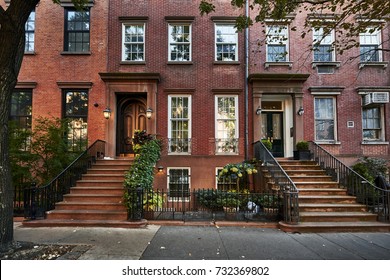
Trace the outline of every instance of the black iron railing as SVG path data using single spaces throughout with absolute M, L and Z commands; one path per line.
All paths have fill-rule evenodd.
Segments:
M 169 190 L 144 190 L 140 189 L 128 190 L 128 194 L 132 199 L 129 210 L 129 218 L 137 220 L 143 218 L 154 220 L 179 220 L 183 221 L 196 220 L 225 220 L 252 221 L 279 221 L 281 217 L 280 211 L 282 204 L 282 200 L 278 192 L 273 191 L 262 193 L 255 193 L 245 192 L 241 193 L 217 190 L 218 189 L 201 189 L 185 192 L 180 196 L 176 193 L 172 194 Z
M 254 144 L 254 148 L 255 158 L 261 161 L 263 166 L 265 167 L 271 176 L 274 184 L 279 187 L 283 198 L 282 202 L 283 206 L 283 221 L 290 224 L 295 224 L 299 223 L 299 209 L 298 196 L 299 192 L 295 185 L 291 179 L 280 165 L 275 159 L 269 150 L 265 146 L 260 140 Z
M 56 177 L 46 185 L 42 186 L 34 186 L 24 189 L 24 216 L 28 219 L 33 219 L 45 217 L 45 212 L 54 209 L 55 203 L 63 200 L 63 195 L 70 192 L 70 188 L 74 186 L 77 180 L 81 179 L 82 174 L 86 173 L 88 168 L 99 158 L 104 157 L 105 151 L 105 141 L 97 140 L 86 150 L 81 154 L 65 169 Z
M 340 183 L 340 187 L 347 189 L 348 194 L 356 197 L 358 203 L 365 204 L 370 212 L 378 214 L 378 220 L 383 221 L 390 222 L 389 206 L 390 198 L 390 189 L 384 189 L 376 186 L 344 164 L 316 143 L 310 141 L 310 149 L 313 155 L 313 159 L 336 181 Z

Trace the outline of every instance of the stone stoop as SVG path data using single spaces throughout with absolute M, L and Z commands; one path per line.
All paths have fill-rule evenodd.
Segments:
M 333 181 L 331 176 L 326 175 L 326 172 L 320 168 L 320 166 L 313 161 L 302 161 L 283 159 L 277 160 L 295 184 L 299 191 L 299 200 L 300 222 L 298 225 L 292 225 L 281 222 L 279 224 L 280 228 L 287 232 L 364 232 L 381 231 L 386 232 L 390 231 L 390 224 L 378 222 L 376 214 L 367 212 L 366 206 L 356 202 L 356 198 L 347 194 L 347 190 L 340 188 L 339 184 Z
M 69 194 L 64 195 L 63 201 L 56 203 L 55 209 L 51 210 L 46 213 L 46 219 L 42 220 L 25 221 L 22 225 L 32 227 L 57 226 L 77 226 L 86 227 L 90 226 L 107 227 L 122 227 L 129 228 L 146 226 L 146 220 L 131 222 L 127 220 L 127 210 L 123 203 L 124 186 L 123 188 L 124 173 L 128 170 L 133 160 L 132 158 L 118 158 L 120 159 L 99 160 L 83 175 L 81 180 L 77 181 L 76 185 L 72 187 Z

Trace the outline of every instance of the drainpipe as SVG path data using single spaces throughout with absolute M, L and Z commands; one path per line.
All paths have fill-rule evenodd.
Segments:
M 245 30 L 245 36 L 244 34 L 245 40 L 245 82 L 244 80 L 245 88 L 245 140 L 245 160 L 249 159 L 248 151 L 249 153 L 249 135 L 248 128 L 249 122 L 248 101 L 249 95 L 248 91 L 248 86 L 249 64 L 249 28 L 248 26 Z M 248 17 L 249 15 L 249 1 L 246 1 L 245 12 L 245 16 Z

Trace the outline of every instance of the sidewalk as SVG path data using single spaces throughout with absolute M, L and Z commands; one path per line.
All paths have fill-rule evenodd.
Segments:
M 280 260 L 359 260 L 363 259 L 378 260 L 390 260 L 390 233 L 332 233 L 310 234 L 292 234 L 271 228 L 233 227 L 205 226 L 167 226 L 149 225 L 145 228 L 139 229 L 104 228 L 80 228 L 76 227 L 60 228 L 30 228 L 22 227 L 20 222 L 15 222 L 14 241 L 26 241 L 40 243 L 91 245 L 90 249 L 82 253 L 78 259 L 85 260 L 167 260 L 171 259 L 190 260 L 200 260 L 204 259 L 217 260 L 238 260 L 242 259 L 255 260 L 265 260 L 269 259 Z

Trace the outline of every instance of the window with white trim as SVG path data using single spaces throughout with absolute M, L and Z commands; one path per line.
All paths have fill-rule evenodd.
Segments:
M 336 99 L 333 97 L 315 97 L 314 99 L 315 111 L 314 116 L 315 114 L 315 137 L 316 141 L 336 141 Z
M 35 10 L 33 10 L 30 14 L 28 19 L 25 25 L 25 52 L 28 53 L 34 52 L 35 48 Z
M 288 26 L 284 25 L 268 25 L 266 30 L 267 34 L 267 46 L 266 50 L 267 54 L 267 62 L 285 62 L 289 61 L 288 53 L 289 55 L 289 49 Z
M 380 105 L 375 105 L 368 107 L 362 107 L 362 116 L 363 138 L 364 141 L 384 141 L 383 137 L 384 133 L 383 134 L 384 120 L 382 106 Z
M 123 23 L 122 28 L 122 43 L 123 41 L 122 49 L 122 61 L 145 61 L 145 24 L 141 23 L 142 24 L 137 24 Z
M 365 32 L 359 34 L 360 48 L 360 61 L 363 62 L 381 62 L 382 60 L 382 52 L 379 50 L 381 46 L 381 29 L 380 29 L 376 27 L 370 27 L 372 28 L 368 28 Z
M 190 197 L 190 168 L 168 168 L 167 173 L 168 171 L 168 199 L 171 201 L 189 201 Z
M 215 112 L 216 116 L 215 131 L 216 153 L 219 154 L 238 154 L 238 96 L 215 96 Z
M 328 30 L 321 27 L 321 28 L 313 30 L 313 52 L 314 56 L 313 60 L 316 62 L 330 62 L 335 61 L 335 53 L 333 43 L 334 45 L 334 31 L 332 30 Z
M 233 24 L 220 24 L 216 23 L 215 26 L 215 61 L 238 61 L 238 36 L 237 31 Z
M 168 107 L 169 112 L 168 135 L 168 153 L 182 153 L 189 154 L 191 151 L 191 96 L 182 96 L 172 95 L 168 97 L 169 102 Z
M 192 61 L 191 54 L 191 24 L 169 24 L 169 56 L 168 61 Z

